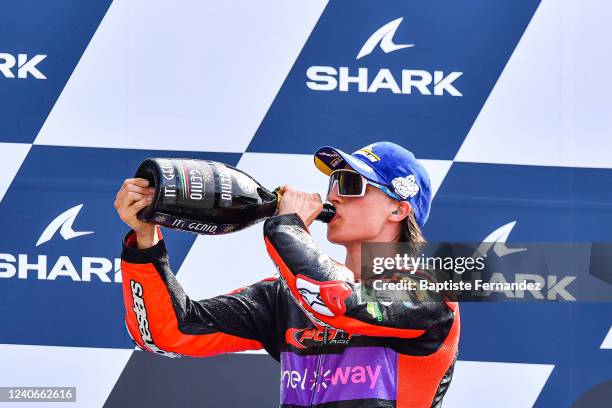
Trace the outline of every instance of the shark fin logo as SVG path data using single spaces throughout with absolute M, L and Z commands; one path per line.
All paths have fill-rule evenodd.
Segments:
M 481 254 L 482 256 L 486 256 L 491 248 L 495 254 L 500 257 L 514 253 L 525 251 L 528 249 L 526 248 L 510 248 L 506 246 L 506 242 L 517 221 L 513 221 L 500 227 L 487 236 L 482 242 L 476 250 L 476 254 Z
M 608 349 L 612 350 L 612 327 L 610 327 L 610 329 L 606 337 L 602 343 L 600 347 L 602 349 Z
M 94 233 L 93 231 L 75 231 L 73 228 L 73 224 L 78 214 L 83 206 L 83 204 L 80 204 L 71 208 L 58 216 L 48 225 L 39 238 L 36 244 L 38 246 L 51 240 L 58 230 L 61 236 L 66 240 Z
M 404 17 L 400 17 L 382 26 L 368 38 L 359 52 L 356 58 L 357 60 L 372 53 L 376 46 L 380 43 L 380 48 L 386 53 L 388 53 L 402 49 L 412 47 L 414 47 L 414 44 L 396 44 L 392 41 L 396 31 Z

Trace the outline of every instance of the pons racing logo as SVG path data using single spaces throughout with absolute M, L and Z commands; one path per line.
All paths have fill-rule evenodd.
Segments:
M 285 339 L 286 343 L 300 349 L 305 349 L 309 347 L 314 347 L 319 346 L 323 343 L 330 344 L 349 344 L 352 335 L 341 330 L 335 329 L 327 329 L 327 331 L 322 327 L 313 327 L 315 328 L 308 329 L 288 328 L 285 333 Z
M 382 68 L 373 73 L 368 68 L 340 66 L 309 66 L 306 72 L 307 79 L 306 86 L 313 91 L 334 91 L 347 92 L 354 91 L 362 93 L 375 93 L 382 90 L 396 94 L 410 95 L 417 92 L 423 95 L 442 96 L 446 94 L 457 97 L 464 96 L 455 86 L 454 82 L 464 73 L 455 71 L 447 73 L 441 70 L 429 70 L 405 68 L 394 72 L 388 68 Z M 415 47 L 415 44 L 396 44 L 393 39 L 400 24 L 403 20 L 403 16 L 383 25 L 367 39 L 357 55 L 356 61 L 371 54 L 378 45 L 385 54 L 403 49 Z
M 165 351 L 161 349 L 154 343 L 149 327 L 149 323 L 144 298 L 144 291 L 142 285 L 138 282 L 131 280 L 130 285 L 133 298 L 133 308 L 137 321 L 142 341 L 146 348 L 152 352 L 163 355 L 167 357 L 176 358 L 181 356 L 175 353 Z
M 39 280 L 53 281 L 59 278 L 82 282 L 88 282 L 95 280 L 104 283 L 121 283 L 121 258 L 110 259 L 105 257 L 84 256 L 79 259 L 65 255 L 54 257 L 44 254 L 28 254 L 22 253 L 18 254 L 0 253 L 0 278 L 8 278 L 29 279 L 33 277 Z M 35 247 L 39 247 L 53 239 L 58 233 L 64 240 L 68 240 L 86 235 L 93 234 L 95 231 L 75 231 L 73 225 L 84 204 L 79 204 L 62 213 L 53 219 L 44 230 L 37 241 Z

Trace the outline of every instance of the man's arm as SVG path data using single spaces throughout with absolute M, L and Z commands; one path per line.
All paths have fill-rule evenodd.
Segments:
M 284 286 L 309 317 L 320 324 L 343 330 L 349 333 L 372 336 L 406 338 L 418 338 L 428 331 L 437 338 L 445 338 L 452 323 L 455 304 L 432 300 L 426 301 L 402 302 L 368 304 L 361 301 L 360 286 L 353 282 L 353 273 L 343 265 L 333 260 L 318 249 L 300 217 L 295 214 L 287 214 L 270 218 L 264 223 L 264 235 L 268 252 L 278 269 Z
M 163 238 L 158 226 L 159 241 L 149 249 L 136 248 L 136 234 L 131 230 L 124 239 L 122 257 L 123 292 L 126 309 L 126 323 L 128 331 L 135 342 L 142 349 L 173 357 L 180 355 L 206 357 L 222 353 L 265 348 L 276 359 L 278 351 L 274 341 L 275 325 L 275 307 L 278 285 L 275 279 L 267 279 L 229 294 L 199 301 L 192 300 L 187 296 L 171 271 Z

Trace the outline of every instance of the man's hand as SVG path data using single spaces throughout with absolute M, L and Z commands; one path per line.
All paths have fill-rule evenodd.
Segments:
M 321 212 L 323 208 L 322 200 L 318 193 L 310 194 L 298 191 L 290 186 L 286 185 L 281 188 L 282 196 L 281 202 L 278 211 L 278 215 L 297 213 L 307 227 L 309 226 Z
M 155 225 L 139 221 L 136 214 L 142 209 L 151 204 L 156 189 L 150 188 L 148 180 L 140 178 L 132 178 L 126 179 L 116 196 L 114 206 L 121 220 L 134 230 L 137 235 L 138 248 L 143 249 L 150 247 L 156 244 L 158 240 Z

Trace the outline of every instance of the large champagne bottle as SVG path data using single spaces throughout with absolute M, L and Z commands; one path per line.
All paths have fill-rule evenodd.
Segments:
M 147 179 L 156 192 L 153 203 L 138 213 L 139 220 L 155 223 L 170 228 L 208 235 L 225 234 L 243 229 L 273 215 L 277 208 L 280 196 L 277 191 L 269 191 L 246 173 L 229 165 L 215 161 L 188 159 L 152 158 L 144 161 L 136 171 L 135 177 Z M 335 208 L 330 204 L 325 202 L 323 210 L 316 219 L 328 223 L 335 214 Z

